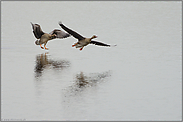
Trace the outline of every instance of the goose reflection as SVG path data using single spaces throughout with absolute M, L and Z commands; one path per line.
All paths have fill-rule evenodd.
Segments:
M 110 76 L 111 76 L 110 73 L 110 71 L 106 72 L 100 73 L 92 73 L 89 75 L 87 76 L 83 74 L 85 73 L 81 72 L 80 73 L 76 75 L 75 83 L 75 87 L 76 86 L 79 88 L 91 86 L 94 86 L 95 84 L 100 82 L 106 78 Z
M 64 68 L 70 67 L 70 62 L 66 60 L 55 60 L 49 59 L 47 54 L 49 53 L 42 53 L 44 54 L 40 54 L 36 56 L 36 62 L 35 60 L 36 64 L 34 70 L 35 74 L 35 78 L 37 78 L 41 76 L 42 76 L 43 71 L 46 69 L 61 70 L 66 69 Z
M 107 72 L 97 73 L 91 73 L 88 75 L 82 72 L 81 72 L 77 74 L 76 75 L 74 81 L 74 83 L 67 89 L 67 93 L 71 95 L 72 97 L 72 94 L 76 94 L 78 91 L 82 91 L 88 87 L 93 87 L 98 85 L 96 84 L 106 81 L 111 75 L 111 71 L 105 71 Z

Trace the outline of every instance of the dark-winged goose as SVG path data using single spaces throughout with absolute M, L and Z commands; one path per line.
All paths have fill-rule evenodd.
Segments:
M 74 47 L 75 45 L 76 48 L 80 48 L 81 51 L 85 45 L 86 46 L 89 44 L 93 44 L 101 46 L 107 46 L 109 47 L 112 46 L 101 42 L 95 41 L 93 41 L 91 40 L 98 37 L 95 35 L 94 35 L 90 38 L 86 38 L 82 36 L 76 32 L 70 29 L 64 25 L 63 25 L 61 21 L 60 20 L 59 24 L 62 28 L 63 29 L 77 39 L 78 39 L 78 42 L 71 46 Z M 112 45 L 115 46 L 117 45 Z
M 48 41 L 56 38 L 60 38 L 60 39 L 69 37 L 71 35 L 69 34 L 64 32 L 58 29 L 54 29 L 53 31 L 48 34 L 48 33 L 43 32 L 39 24 L 34 24 L 31 22 L 32 27 L 34 35 L 38 40 L 35 41 L 36 46 L 37 45 L 41 45 L 39 46 L 43 49 L 47 49 L 48 51 L 48 48 L 46 48 L 46 45 Z M 44 47 L 40 46 L 43 44 L 44 44 Z

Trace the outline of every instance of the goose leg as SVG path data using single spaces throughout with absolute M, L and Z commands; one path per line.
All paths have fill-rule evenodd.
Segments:
M 47 51 L 48 49 L 49 51 L 49 49 L 45 47 L 45 44 L 44 46 Z
M 81 50 L 80 51 L 84 48 L 83 47 L 79 49 Z
M 44 45 L 45 49 L 48 50 L 50 49 L 46 48 L 47 41 Z
M 73 47 L 77 45 L 78 43 L 78 42 L 73 45 L 71 46 Z
M 44 49 L 41 45 L 40 43 L 40 47 L 43 49 Z

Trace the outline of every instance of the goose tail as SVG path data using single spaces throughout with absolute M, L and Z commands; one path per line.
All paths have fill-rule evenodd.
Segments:
M 35 43 L 36 45 L 40 45 L 40 40 L 36 40 Z

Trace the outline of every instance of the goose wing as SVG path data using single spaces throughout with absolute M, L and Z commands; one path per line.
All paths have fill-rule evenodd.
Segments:
M 52 34 L 56 34 L 56 38 L 62 38 L 60 39 L 65 38 L 66 38 L 70 36 L 70 34 L 64 32 L 58 29 L 54 29 L 53 31 L 48 34 L 54 35 Z
M 79 40 L 82 40 L 86 38 L 82 36 L 76 32 L 68 28 L 60 22 L 59 23 L 59 24 L 62 28 L 63 29 L 73 36 Z
M 93 41 L 91 41 L 90 44 L 93 44 L 101 46 L 110 46 L 108 47 L 112 46 L 101 42 Z
M 39 24 L 33 24 L 31 21 L 31 23 L 33 30 L 34 36 L 38 39 L 42 38 L 41 37 L 44 33 L 41 28 Z

